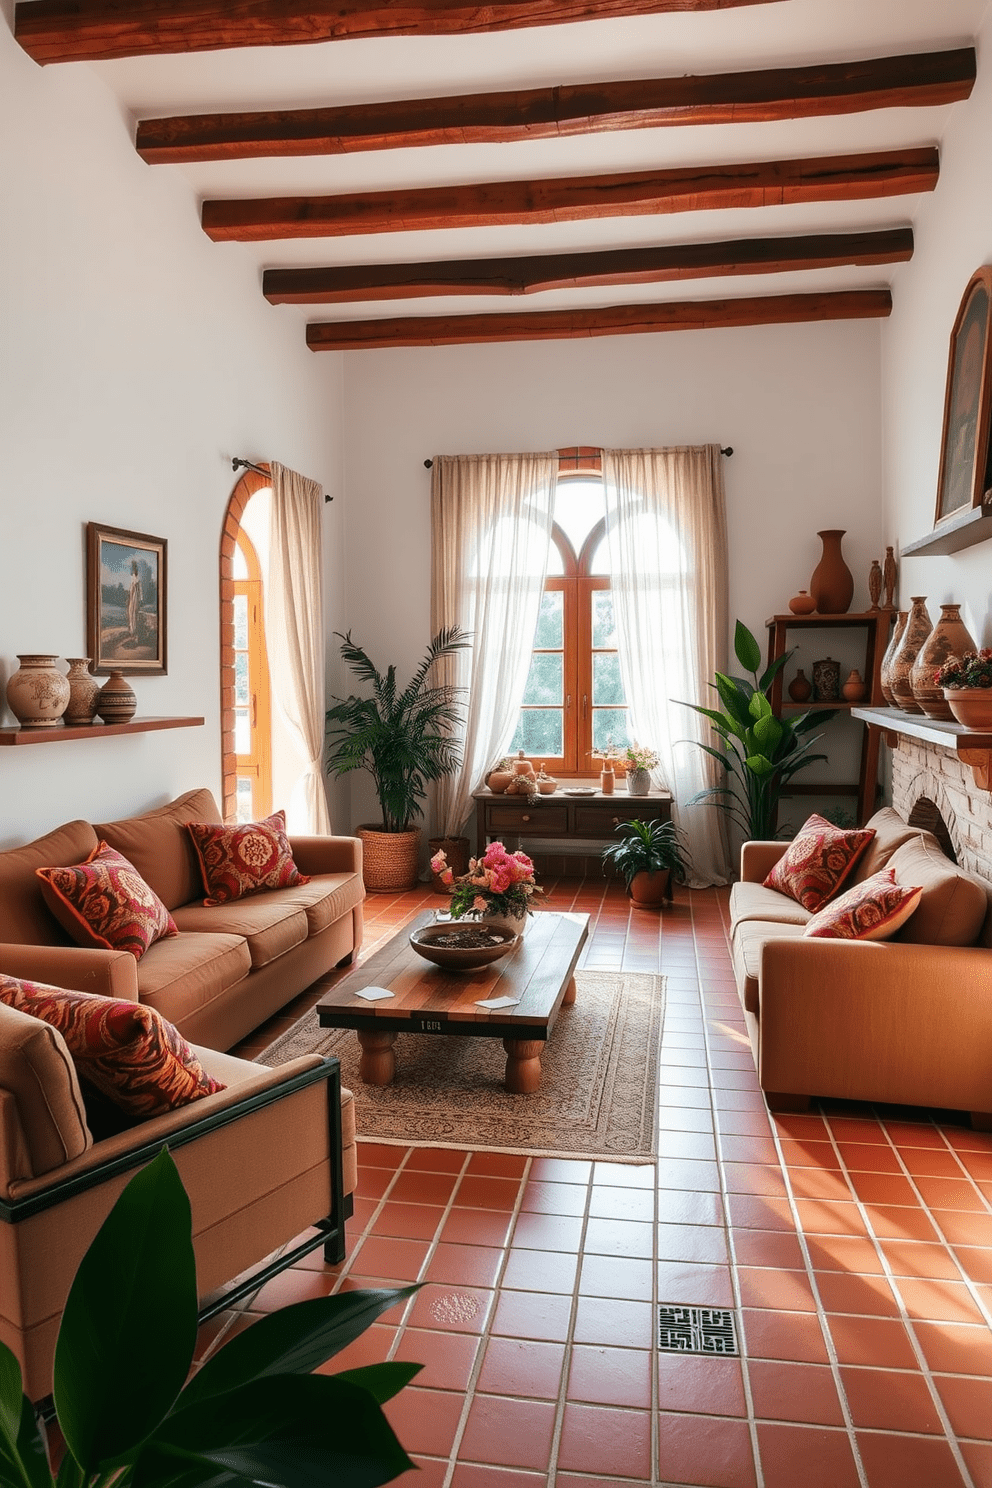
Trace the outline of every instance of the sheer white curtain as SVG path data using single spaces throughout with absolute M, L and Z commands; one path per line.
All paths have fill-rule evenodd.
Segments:
M 675 818 L 684 833 L 694 863 L 690 881 L 695 886 L 728 882 L 730 863 L 723 813 L 710 802 L 689 806 L 695 793 L 718 781 L 718 766 L 696 744 L 710 741 L 707 720 L 676 701 L 710 703 L 708 684 L 716 670 L 726 670 L 727 602 L 727 545 L 724 489 L 719 445 L 651 450 L 603 450 L 603 468 L 614 605 L 620 643 L 621 670 L 629 706 L 631 736 L 661 754 L 655 782 L 673 792 Z
M 280 714 L 301 766 L 287 806 L 287 822 L 292 831 L 329 834 L 330 822 L 323 782 L 324 714 L 324 664 L 322 531 L 323 489 L 318 483 L 271 461 L 272 491 L 268 580 L 266 587 L 266 638 L 273 694 Z
M 485 772 L 509 747 L 524 692 L 546 573 L 558 460 L 555 452 L 533 454 L 436 457 L 433 463 L 431 506 L 432 534 L 431 633 L 456 623 L 472 634 L 471 647 L 439 663 L 442 679 L 464 688 L 461 699 L 465 712 L 463 762 L 458 773 L 439 782 L 434 797 L 438 828 L 443 835 L 458 835 L 472 808 L 471 794 L 482 782 Z

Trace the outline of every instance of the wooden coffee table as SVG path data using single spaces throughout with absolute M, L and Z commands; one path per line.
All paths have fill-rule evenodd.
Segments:
M 561 1006 L 575 1000 L 574 970 L 588 934 L 588 915 L 537 911 L 516 950 L 488 966 L 469 972 L 444 971 L 418 955 L 409 944 L 410 932 L 434 921 L 434 912 L 424 910 L 360 967 L 326 988 L 316 1005 L 321 1026 L 356 1029 L 362 1052 L 360 1070 L 365 1084 L 388 1086 L 395 1073 L 394 1046 L 398 1033 L 407 1032 L 502 1039 L 507 1055 L 505 1085 L 512 1093 L 526 1094 L 537 1090 L 541 1077 L 541 1056 Z M 357 991 L 374 985 L 393 991 L 394 997 L 371 1003 L 357 996 Z M 476 1005 L 479 1000 L 504 996 L 520 999 L 515 1006 L 491 1011 Z

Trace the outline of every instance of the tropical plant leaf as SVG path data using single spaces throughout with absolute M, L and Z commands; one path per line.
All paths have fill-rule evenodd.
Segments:
M 747 727 L 751 717 L 750 710 L 751 698 L 744 695 L 731 679 L 722 673 L 716 672 L 714 683 L 724 707 L 732 720 L 742 728 Z
M 760 677 L 758 683 L 759 688 L 762 692 L 767 693 L 775 677 L 784 667 L 795 651 L 791 650 L 773 660 Z
M 52 1488 L 52 1479 L 34 1411 L 30 1403 L 23 1394 L 21 1370 L 16 1356 L 0 1342 L 0 1482 L 7 1488 Z
M 423 1365 L 400 1361 L 392 1361 L 339 1372 L 332 1377 L 363 1387 L 381 1405 L 391 1399 L 422 1370 Z
M 737 620 L 735 628 L 735 638 L 734 643 L 735 655 L 742 666 L 749 672 L 756 673 L 761 664 L 761 652 L 759 644 L 753 635 L 741 621 Z
M 752 754 L 746 760 L 746 764 L 749 770 L 758 777 L 765 777 L 775 773 L 776 766 L 762 754 Z
M 770 713 L 758 719 L 753 730 L 754 737 L 763 754 L 773 760 L 775 752 L 783 737 L 784 730 L 782 724 Z

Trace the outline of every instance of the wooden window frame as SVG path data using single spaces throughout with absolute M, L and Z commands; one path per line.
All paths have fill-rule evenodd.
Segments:
M 235 591 L 234 564 L 241 519 L 249 501 L 255 493 L 271 485 L 271 474 L 267 465 L 261 461 L 257 470 L 247 470 L 235 484 L 226 511 L 221 533 L 219 561 L 220 583 L 220 655 L 222 816 L 226 822 L 234 822 L 237 811 L 237 756 L 235 750 L 235 700 L 234 597 Z
M 234 580 L 234 598 L 244 594 L 248 604 L 248 663 L 250 698 L 250 753 L 236 755 L 235 793 L 238 779 L 249 777 L 253 780 L 253 820 L 265 819 L 272 812 L 271 688 L 265 638 L 263 581 L 260 563 L 255 546 L 242 526 L 235 541 L 248 567 L 248 578 Z

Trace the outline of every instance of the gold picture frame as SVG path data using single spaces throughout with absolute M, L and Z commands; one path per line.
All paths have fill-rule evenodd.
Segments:
M 970 278 L 951 332 L 943 422 L 935 526 L 959 516 L 962 512 L 981 506 L 992 481 L 989 465 L 990 447 L 990 413 L 992 409 L 992 265 L 984 265 Z
M 107 674 L 114 670 L 127 674 L 166 674 L 167 668 L 167 543 L 165 539 L 90 522 L 87 527 L 87 644 L 94 674 Z

